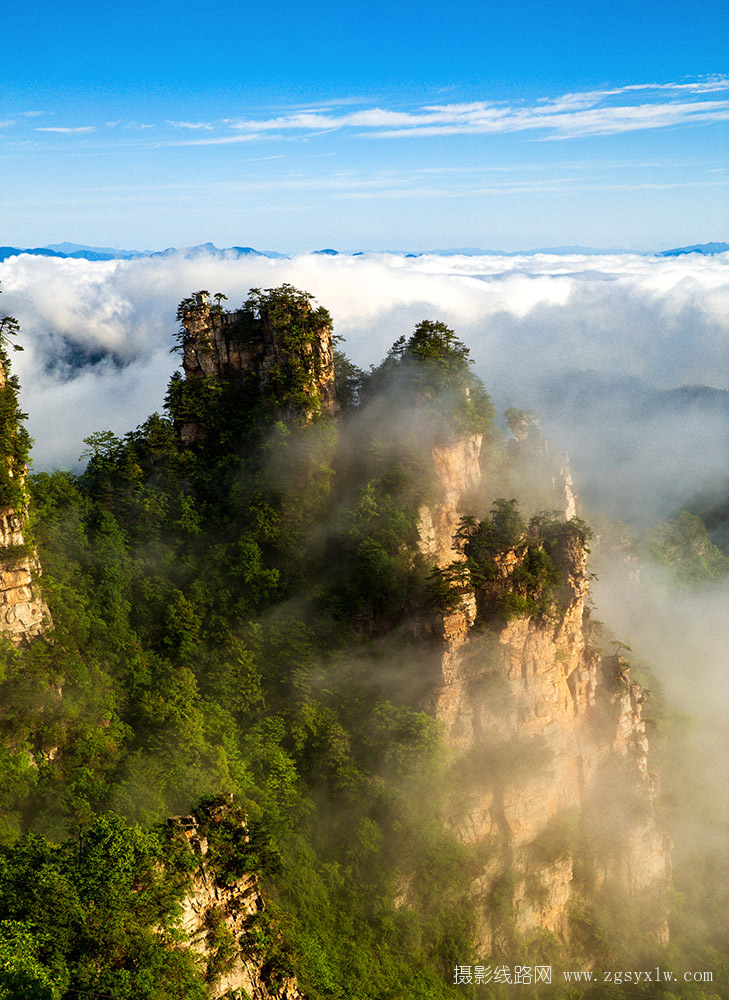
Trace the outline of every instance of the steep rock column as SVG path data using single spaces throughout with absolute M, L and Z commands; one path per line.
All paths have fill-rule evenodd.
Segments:
M 254 387 L 253 397 L 265 401 L 271 406 L 273 418 L 307 424 L 320 415 L 335 412 L 334 361 L 331 318 L 324 308 L 314 309 L 307 294 L 284 285 L 283 288 L 254 293 L 241 310 L 227 311 L 209 304 L 205 293 L 199 293 L 181 307 L 183 369 L 188 383 L 203 382 L 207 377 L 238 389 L 246 383 Z M 178 431 L 183 443 L 192 444 L 203 439 L 207 432 L 197 419 L 185 419 L 179 422 Z
M 512 576 L 525 562 L 530 542 L 525 541 L 494 556 L 493 579 L 481 589 L 465 591 L 461 607 L 442 616 L 440 663 L 423 706 L 443 723 L 454 754 L 458 788 L 447 820 L 458 836 L 486 858 L 471 888 L 478 903 L 480 947 L 485 954 L 501 942 L 505 923 L 522 933 L 538 928 L 569 938 L 571 904 L 585 901 L 584 887 L 575 880 L 576 863 L 584 864 L 588 831 L 608 822 L 611 836 L 604 838 L 602 854 L 592 858 L 596 888 L 608 881 L 645 905 L 657 939 L 665 938 L 665 899 L 670 873 L 669 846 L 656 820 L 654 779 L 646 767 L 647 744 L 640 687 L 631 682 L 627 662 L 601 657 L 591 641 L 589 577 L 585 542 L 579 528 L 565 524 L 549 551 L 558 575 L 553 610 L 543 616 L 518 614 L 505 618 L 492 610 L 513 587 Z M 452 547 L 465 493 L 478 481 L 478 451 L 466 439 L 433 456 L 442 499 L 420 511 L 420 550 L 442 567 L 464 557 Z
M 569 459 L 567 455 L 557 453 L 550 441 L 543 436 L 538 419 L 531 411 L 520 411 L 512 408 L 506 411 L 507 422 L 514 438 L 507 445 L 513 459 L 522 466 L 527 475 L 551 486 L 551 499 L 549 506 L 561 511 L 565 520 L 569 520 L 577 515 L 577 501 Z
M 472 434 L 447 443 L 433 445 L 431 451 L 436 478 L 438 497 L 430 503 L 422 505 L 419 510 L 418 530 L 420 551 L 441 569 L 464 559 L 463 553 L 454 544 L 462 510 L 464 496 L 478 485 L 481 476 L 480 459 L 482 434 Z M 441 667 L 443 676 L 452 679 L 457 668 L 459 648 L 466 640 L 476 617 L 476 601 L 473 591 L 463 593 L 459 607 L 442 617 L 438 630 L 444 644 Z M 434 703 L 428 708 L 437 714 Z M 441 712 L 448 713 L 442 705 Z
M 18 645 L 42 633 L 50 621 L 50 614 L 41 595 L 37 581 L 41 570 L 35 547 L 26 540 L 28 503 L 26 458 L 30 440 L 21 423 L 21 415 L 17 401 L 18 385 L 16 378 L 7 374 L 7 359 L 0 357 L 0 631 L 8 635 L 13 643 Z

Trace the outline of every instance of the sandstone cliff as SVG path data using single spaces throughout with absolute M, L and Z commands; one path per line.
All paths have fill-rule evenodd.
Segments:
M 511 408 L 506 412 L 507 422 L 514 438 L 507 443 L 507 449 L 517 470 L 522 472 L 525 478 L 538 482 L 541 492 L 547 487 L 553 507 L 561 511 L 566 521 L 577 515 L 577 501 L 569 461 L 566 455 L 556 452 L 551 442 L 542 435 L 538 418 L 530 411 L 522 411 Z
M 50 615 L 41 595 L 37 582 L 41 569 L 34 546 L 26 541 L 28 497 L 25 486 L 27 471 L 24 460 L 15 454 L 14 442 L 20 432 L 17 423 L 15 394 L 17 390 L 13 379 L 8 379 L 4 366 L 0 359 L 0 397 L 3 401 L 3 433 L 4 443 L 2 456 L 4 489 L 0 494 L 6 498 L 5 504 L 0 499 L 0 631 L 6 634 L 17 645 L 43 632 L 46 623 L 50 622 Z
M 212 1000 L 239 992 L 253 1000 L 302 1000 L 296 981 L 282 969 L 271 953 L 270 939 L 278 943 L 276 931 L 267 926 L 262 934 L 265 904 L 256 875 L 249 872 L 237 873 L 234 878 L 222 871 L 221 856 L 222 841 L 231 837 L 246 846 L 249 840 L 245 819 L 232 802 L 232 796 L 225 796 L 193 815 L 173 817 L 169 821 L 173 836 L 184 843 L 195 859 L 193 874 L 182 905 L 181 924 L 188 946 L 200 957 Z
M 8 508 L 0 511 L 0 631 L 10 636 L 13 643 L 18 644 L 43 632 L 50 619 L 50 614 L 39 591 L 37 580 L 40 575 L 41 567 L 34 549 L 25 542 L 23 531 L 25 513 Z
M 335 410 L 333 353 L 331 320 L 326 310 L 313 308 L 308 295 L 285 286 L 281 289 L 253 294 L 241 310 L 225 311 L 208 303 L 206 293 L 200 293 L 181 305 L 183 368 L 188 384 L 212 378 L 238 388 L 245 383 L 253 387 L 253 396 L 270 402 L 273 419 L 296 419 L 306 424 L 319 415 Z M 178 430 L 183 443 L 192 444 L 206 436 L 201 422 L 193 417 L 180 423 Z
M 510 927 L 521 933 L 542 928 L 570 941 L 570 911 L 605 885 L 628 894 L 643 911 L 656 939 L 666 939 L 666 895 L 670 873 L 669 845 L 655 817 L 656 777 L 648 772 L 642 689 L 632 682 L 625 658 L 600 654 L 593 641 L 585 539 L 581 531 L 566 523 L 551 542 L 550 557 L 559 577 L 554 600 L 547 614 L 502 614 L 498 598 L 511 593 L 529 550 L 526 540 L 495 555 L 486 581 L 461 583 L 461 604 L 441 617 L 441 652 L 424 707 L 443 722 L 457 762 L 458 794 L 452 798 L 449 822 L 463 841 L 474 846 L 484 861 L 471 889 L 477 901 L 480 946 L 484 954 L 500 943 Z M 453 537 L 463 510 L 463 496 L 478 477 L 479 440 L 470 438 L 433 451 L 440 496 L 420 512 L 421 550 L 443 568 L 464 557 Z M 574 494 L 565 491 L 564 518 L 573 514 Z

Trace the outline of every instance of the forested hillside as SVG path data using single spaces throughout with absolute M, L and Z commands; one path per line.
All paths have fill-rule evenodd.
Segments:
M 670 889 L 671 812 L 657 776 L 672 721 L 664 708 L 631 679 L 623 648 L 592 619 L 586 558 L 592 531 L 575 513 L 569 470 L 524 414 L 510 410 L 511 440 L 497 429 L 489 396 L 470 365 L 468 349 L 446 325 L 428 319 L 398 339 L 380 365 L 363 373 L 334 348 L 331 316 L 307 294 L 285 286 L 252 292 L 240 310 L 225 312 L 225 296 L 199 292 L 181 303 L 177 338 L 183 368 L 171 381 L 164 409 L 121 438 L 103 429 L 86 440 L 84 472 L 24 473 L 29 446 L 5 340 L 0 389 L 0 509 L 23 536 L 0 551 L 4 586 L 26 587 L 33 623 L 0 635 L 0 998 L 152 1000 L 250 995 L 313 998 L 580 997 L 712 997 L 728 995 L 721 892 L 706 896 L 704 879 L 680 899 Z M 726 561 L 690 513 L 646 535 L 644 544 L 690 579 L 726 573 Z M 564 982 L 564 970 L 649 969 L 658 966 L 676 977 L 661 985 L 580 987 Z M 514 968 L 551 967 L 551 983 L 513 979 Z M 491 980 L 456 982 L 455 968 L 490 968 Z M 683 982 L 685 969 L 710 971 L 712 982 Z

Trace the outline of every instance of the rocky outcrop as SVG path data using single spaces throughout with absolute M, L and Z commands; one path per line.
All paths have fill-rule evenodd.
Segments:
M 42 598 L 38 584 L 41 568 L 34 546 L 26 541 L 26 528 L 28 499 L 25 487 L 26 470 L 24 462 L 16 463 L 10 455 L 2 454 L 0 459 L 4 464 L 5 477 L 12 488 L 11 493 L 17 500 L 17 506 L 0 505 L 0 632 L 8 635 L 13 643 L 18 645 L 42 633 L 50 621 L 50 614 Z M 5 368 L 0 360 L 0 394 L 15 393 L 12 378 L 9 386 Z M 17 433 L 17 424 L 6 429 L 12 442 Z
M 50 614 L 40 594 L 37 581 L 42 570 L 34 548 L 26 543 L 23 532 L 24 515 L 7 508 L 0 512 L 0 631 L 9 636 L 16 645 L 42 633 L 50 621 Z
M 496 610 L 496 597 L 513 591 L 514 574 L 527 557 L 527 541 L 494 555 L 490 579 L 476 587 L 462 581 L 460 606 L 442 616 L 438 665 L 423 706 L 443 723 L 455 755 L 458 793 L 451 802 L 449 822 L 460 838 L 486 859 L 471 888 L 478 903 L 480 948 L 484 954 L 500 944 L 506 926 L 523 933 L 542 928 L 569 941 L 571 908 L 587 901 L 598 887 L 612 885 L 645 909 L 646 926 L 652 925 L 657 940 L 666 934 L 666 895 L 670 873 L 669 845 L 655 817 L 656 780 L 647 767 L 648 740 L 642 714 L 643 692 L 631 679 L 628 662 L 622 657 L 601 655 L 593 642 L 586 546 L 581 530 L 565 524 L 550 547 L 550 557 L 560 578 L 547 614 L 505 614 Z M 443 566 L 464 557 L 454 545 L 453 534 L 463 512 L 463 496 L 473 485 L 478 454 L 473 441 L 450 447 L 447 461 L 433 453 L 441 497 L 420 513 L 421 551 Z
M 249 840 L 245 819 L 232 803 L 232 796 L 226 796 L 202 810 L 202 815 L 173 816 L 168 822 L 172 836 L 183 842 L 194 856 L 196 863 L 186 894 L 182 902 L 180 922 L 187 945 L 199 956 L 212 1000 L 229 995 L 242 995 L 255 1000 L 302 1000 L 296 980 L 276 969 L 261 944 L 261 935 L 256 935 L 266 908 L 256 875 L 251 873 L 238 874 L 235 878 L 224 878 L 215 862 L 216 828 L 226 824 L 236 826 L 244 845 Z
M 479 461 L 483 435 L 473 434 L 447 443 L 434 444 L 431 450 L 439 494 L 436 501 L 420 506 L 418 527 L 421 552 L 435 561 L 438 566 L 445 567 L 455 560 L 464 558 L 454 544 L 454 539 L 463 511 L 463 497 L 478 485 L 481 475 Z
M 225 311 L 209 304 L 205 293 L 197 293 L 192 304 L 182 315 L 183 369 L 187 380 L 200 380 L 210 377 L 235 384 L 247 381 L 254 386 L 258 397 L 278 399 L 279 404 L 273 417 L 286 420 L 294 416 L 305 423 L 322 413 L 333 412 L 335 408 L 333 344 L 330 318 L 324 310 L 314 310 L 308 296 L 285 286 L 270 293 L 271 297 L 289 296 L 284 317 L 278 300 L 262 298 L 255 308 L 249 305 L 238 311 Z M 198 421 L 188 420 L 178 428 L 182 442 L 190 445 L 205 434 Z
M 565 520 L 569 520 L 577 515 L 577 499 L 568 455 L 557 453 L 551 442 L 542 435 L 538 418 L 531 411 L 520 411 L 512 408 L 506 412 L 507 421 L 513 436 L 507 447 L 517 467 L 521 466 L 522 475 L 539 483 L 542 489 L 547 486 L 551 507 L 562 512 Z

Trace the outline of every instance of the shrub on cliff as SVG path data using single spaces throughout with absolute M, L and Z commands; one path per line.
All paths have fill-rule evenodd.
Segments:
M 14 317 L 6 316 L 0 319 L 0 511 L 9 509 L 19 512 L 27 505 L 28 497 L 25 482 L 31 444 L 31 439 L 24 425 L 27 415 L 21 411 L 18 401 L 20 386 L 17 376 L 10 374 L 10 362 L 6 347 L 22 351 L 20 346 L 13 343 L 9 338 L 18 334 L 20 328 Z

